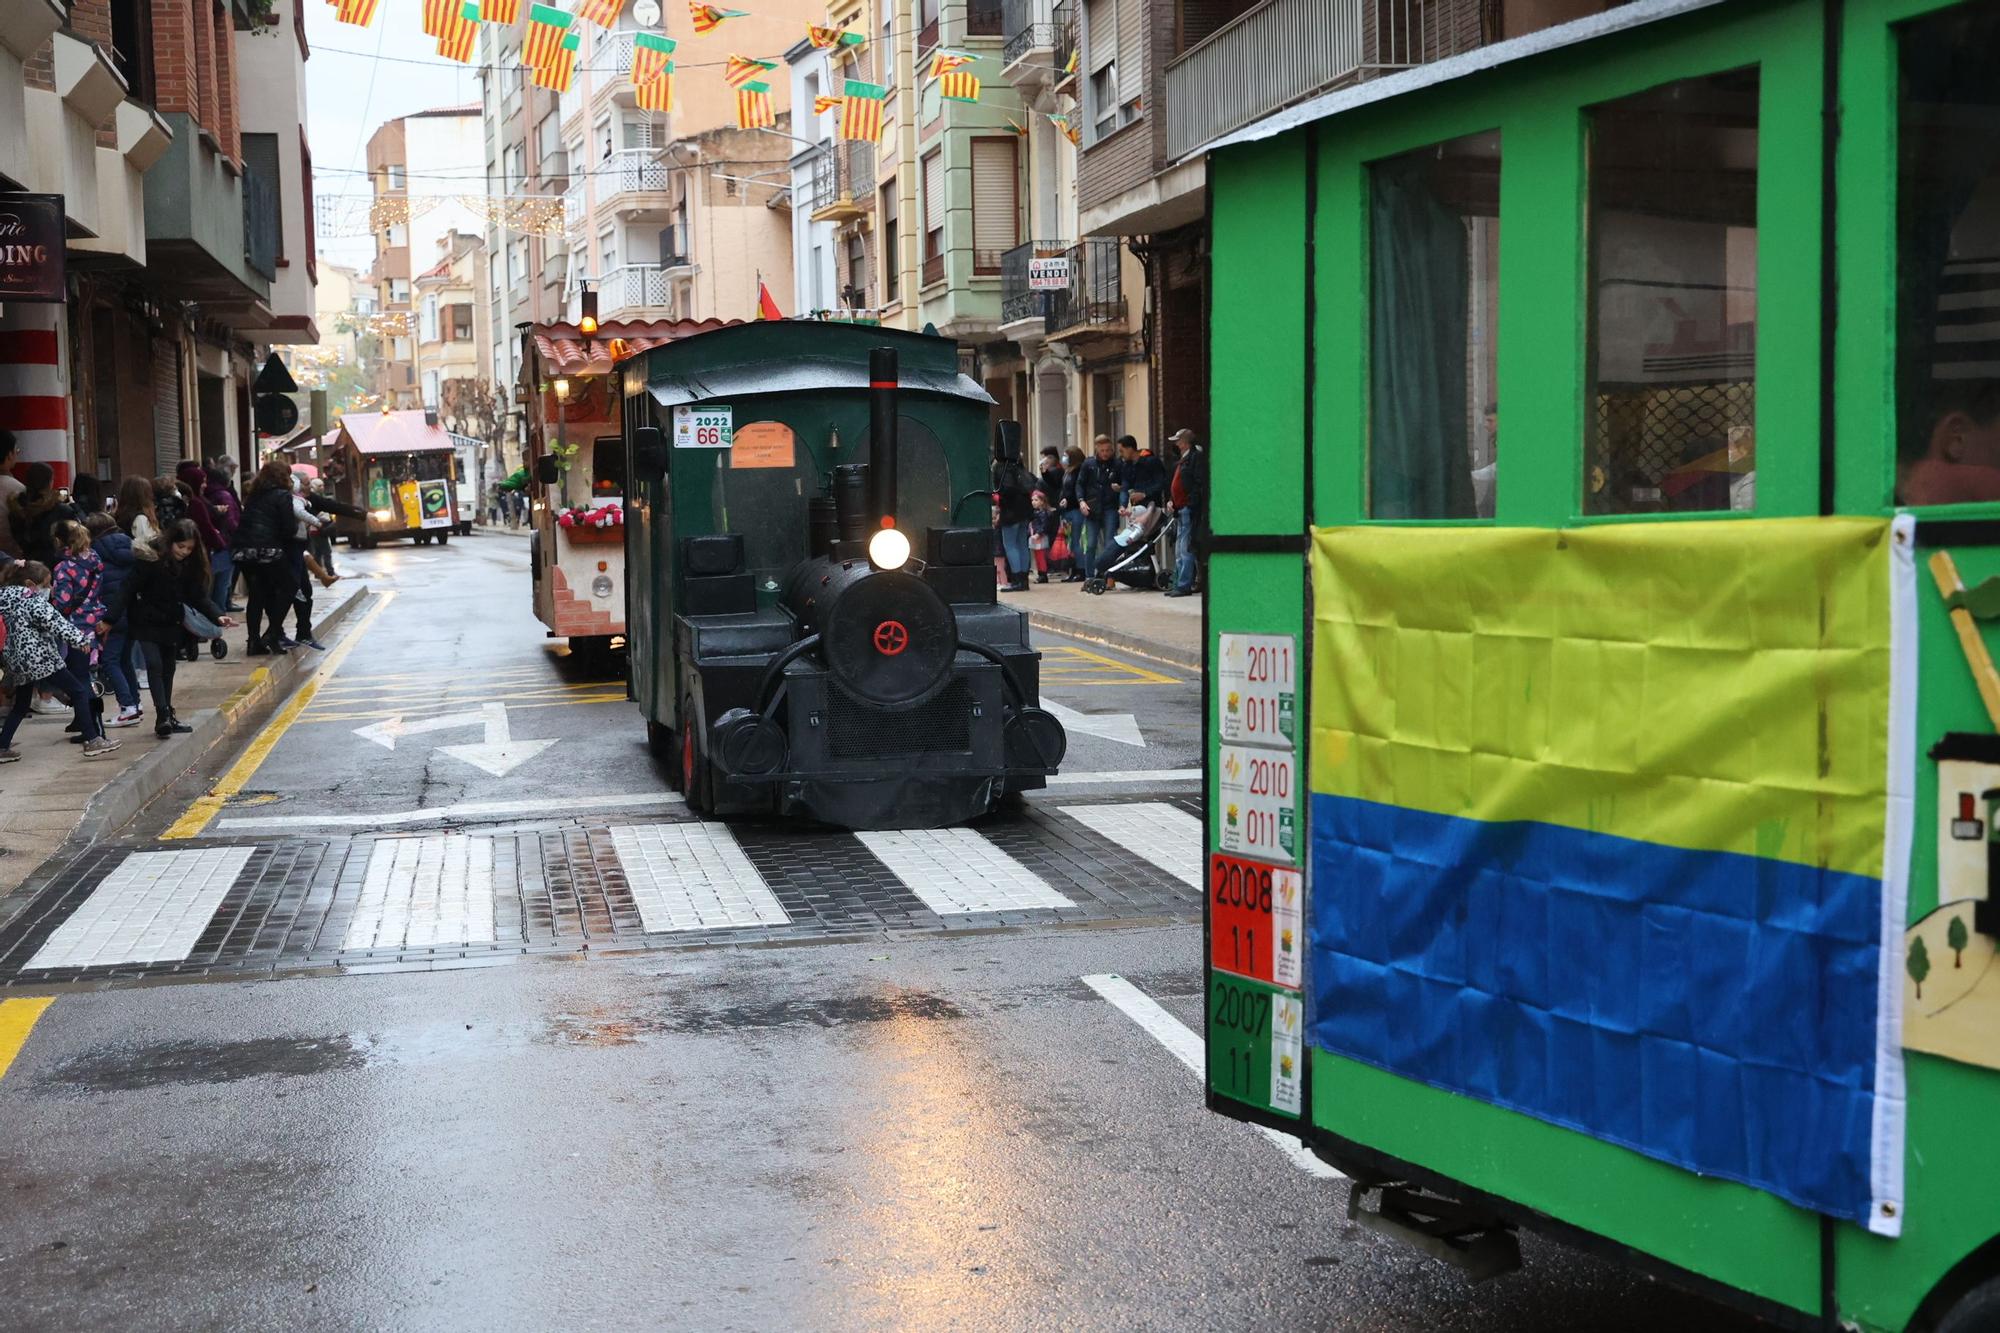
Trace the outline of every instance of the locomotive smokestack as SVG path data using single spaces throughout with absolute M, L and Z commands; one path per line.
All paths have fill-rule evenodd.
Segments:
M 870 449 L 869 456 L 873 514 L 882 526 L 892 526 L 897 507 L 898 489 L 896 445 L 898 358 L 894 348 L 883 347 L 871 349 L 869 356 Z

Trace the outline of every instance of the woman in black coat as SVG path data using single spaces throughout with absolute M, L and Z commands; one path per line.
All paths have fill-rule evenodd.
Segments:
M 288 547 L 294 539 L 298 522 L 291 492 L 291 467 L 281 459 L 272 459 L 260 468 L 246 497 L 242 522 L 231 541 L 235 565 L 244 570 L 249 596 L 246 618 L 249 636 L 248 656 L 284 653 L 283 620 L 293 601 L 295 591 Z M 268 629 L 260 634 L 260 627 L 268 622 Z
M 130 638 L 143 656 L 155 709 L 155 734 L 162 738 L 192 730 L 175 716 L 172 695 L 178 650 L 185 635 L 185 612 L 189 607 L 223 627 L 236 623 L 221 613 L 209 596 L 207 566 L 198 558 L 199 538 L 193 522 L 183 519 L 163 530 L 163 552 L 158 560 L 136 561 L 110 613 L 113 621 L 125 617 Z

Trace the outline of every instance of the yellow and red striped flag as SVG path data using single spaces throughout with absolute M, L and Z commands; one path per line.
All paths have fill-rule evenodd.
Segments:
M 622 0 L 577 0 L 575 14 L 579 17 L 585 18 L 607 29 L 611 29 L 615 27 Z
M 934 53 L 927 77 L 934 80 L 972 63 L 974 57 L 964 53 L 940 49 Z
M 425 35 L 434 38 L 444 37 L 451 16 L 456 13 L 457 5 L 451 0 L 423 0 L 422 11 L 422 27 Z
M 517 24 L 520 20 L 522 0 L 485 0 L 481 5 L 481 18 L 483 22 L 511 25 Z
M 1067 75 L 1076 73 L 1078 68 L 1080 47 L 1072 46 L 1062 72 Z
M 775 125 L 775 113 L 768 84 L 761 82 L 746 82 L 737 89 L 738 124 L 740 129 L 767 128 Z
M 637 86 L 635 90 L 635 102 L 639 109 L 664 113 L 672 111 L 672 91 L 673 71 L 670 63 L 664 70 L 645 83 Z
M 1081 137 L 1080 130 L 1067 115 L 1051 114 L 1047 117 L 1065 136 L 1074 145 L 1080 145 Z
M 982 83 L 976 75 L 961 70 L 945 73 L 939 80 L 941 98 L 965 102 L 978 102 Z
M 633 61 L 630 76 L 634 88 L 643 88 L 670 68 L 670 58 L 677 45 L 672 38 L 652 33 L 640 32 L 634 35 Z
M 748 16 L 746 11 L 727 10 L 695 0 L 690 0 L 689 6 L 695 34 L 704 35 L 712 31 L 727 19 Z
M 548 5 L 535 3 L 530 5 L 529 18 L 522 49 L 523 64 L 532 70 L 538 70 L 552 63 L 566 37 L 573 17 L 566 12 Z
M 461 63 L 471 63 L 475 49 L 481 13 L 479 5 L 468 0 L 461 0 L 452 16 L 448 17 L 438 39 L 438 51 L 441 57 Z
M 812 25 L 808 25 L 808 35 L 812 45 L 818 49 L 829 49 L 839 46 L 858 47 L 866 44 L 867 38 L 861 34 L 842 29 Z
M 559 93 L 567 92 L 573 79 L 581 36 L 573 32 L 563 37 L 554 56 L 546 65 L 535 67 L 531 72 L 529 81 L 536 86 Z
M 337 0 L 336 19 L 340 22 L 365 27 L 371 25 L 379 4 L 379 0 Z
M 814 115 L 822 114 L 842 103 L 842 98 L 835 95 L 817 95 L 814 100 Z
M 848 79 L 845 83 L 841 119 L 841 139 L 877 142 L 882 134 L 886 90 L 884 86 Z
M 725 70 L 725 81 L 731 86 L 740 88 L 774 70 L 777 63 L 733 54 L 729 54 Z

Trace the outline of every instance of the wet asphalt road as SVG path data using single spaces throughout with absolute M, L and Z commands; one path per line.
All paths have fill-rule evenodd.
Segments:
M 1258 1132 L 1207 1114 L 1195 1075 L 1083 978 L 1122 975 L 1184 1024 L 1200 1025 L 1198 898 L 1157 874 L 1087 913 L 933 918 L 920 910 L 836 929 L 728 933 L 701 947 L 658 948 L 625 936 L 523 951 L 333 965 L 261 980 L 113 981 L 0 990 L 56 996 L 0 1085 L 0 1324 L 10 1329 L 128 1327 L 903 1328 L 1727 1329 L 1752 1326 L 1707 1304 L 1530 1238 L 1526 1271 L 1482 1286 L 1346 1223 L 1344 1182 L 1312 1179 Z M 526 606 L 525 544 L 497 537 L 342 557 L 396 594 L 223 817 L 297 819 L 224 831 L 195 845 L 314 845 L 331 816 L 387 817 L 472 802 L 641 796 L 662 786 L 621 692 L 547 644 Z M 1081 712 L 1140 711 L 1146 748 L 1079 736 L 1072 770 L 1187 769 L 1197 763 L 1197 687 L 1180 673 L 1051 639 L 1051 695 Z M 505 701 L 514 736 L 558 741 L 510 774 L 489 774 L 433 747 L 476 740 L 477 730 L 391 751 L 353 733 L 391 716 L 432 716 Z M 983 835 L 1030 858 L 1025 839 L 1061 835 L 1075 865 L 1099 857 L 1104 878 L 1136 873 L 1059 808 L 1077 800 L 1186 800 L 1188 783 L 1135 780 L 1050 795 Z M 645 813 L 538 815 L 531 808 L 451 826 L 580 846 Z M 149 848 L 227 757 L 146 812 L 104 858 Z

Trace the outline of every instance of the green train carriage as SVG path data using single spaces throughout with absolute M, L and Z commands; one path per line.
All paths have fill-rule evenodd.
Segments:
M 627 629 L 631 688 L 646 716 L 650 744 L 699 813 L 798 816 L 852 828 L 928 827 L 967 821 L 1047 782 L 1067 748 L 1061 725 L 1039 706 L 1039 663 L 1023 610 L 996 604 L 989 483 L 995 454 L 1019 456 L 1019 430 L 1012 422 L 989 427 L 992 398 L 959 371 L 957 343 L 934 336 L 830 321 L 758 321 L 681 338 L 623 361 L 624 434 L 631 466 L 627 510 Z
M 1285 1129 L 1353 1177 L 1356 1218 L 1488 1277 L 1518 1261 L 1517 1229 L 1550 1232 L 1796 1327 L 1993 1328 L 2000 1306 L 2000 1170 L 1982 1130 L 2000 1114 L 2000 832 L 2000 686 L 1989 648 L 2000 565 L 2000 11 L 1992 0 L 1640 0 L 1595 17 L 1311 100 L 1210 146 L 1213 541 L 1208 565 L 1208 1104 L 1221 1114 Z

